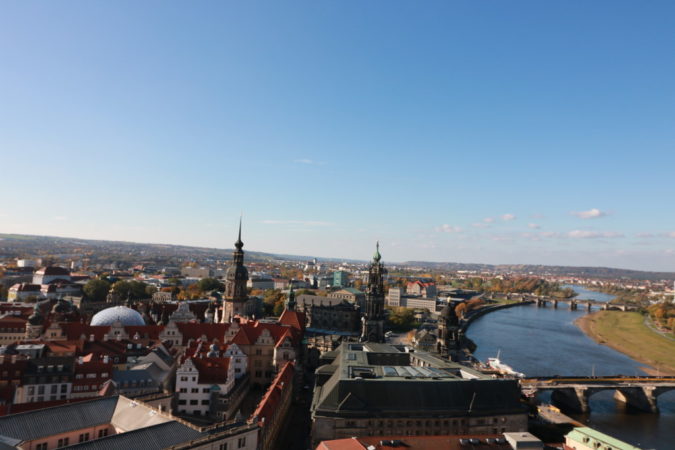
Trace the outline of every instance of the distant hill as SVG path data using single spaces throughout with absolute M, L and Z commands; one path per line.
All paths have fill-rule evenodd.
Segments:
M 564 266 L 532 265 L 502 265 L 436 262 L 410 261 L 402 264 L 411 266 L 432 268 L 438 270 L 454 271 L 461 270 L 483 272 L 481 271 L 508 273 L 527 275 L 529 274 L 540 275 L 583 277 L 611 279 L 667 280 L 675 280 L 675 273 L 671 272 L 656 272 L 604 267 L 586 267 Z
M 224 249 L 164 244 L 155 244 L 59 237 L 0 233 L 0 257 L 5 259 L 27 257 L 52 256 L 65 259 L 88 257 L 99 260 L 137 262 L 150 261 L 174 262 L 190 259 L 209 261 L 230 259 L 233 249 Z M 530 265 L 501 265 L 443 262 L 409 261 L 402 263 L 388 262 L 393 265 L 415 267 L 434 270 L 451 271 L 465 270 L 481 272 L 485 271 L 529 275 L 575 276 L 612 279 L 675 280 L 675 272 L 653 272 L 601 267 L 585 267 Z M 246 251 L 246 260 L 252 262 L 295 261 L 311 260 L 312 256 L 277 254 L 262 252 Z M 316 258 L 325 262 L 340 262 L 365 263 L 366 261 L 335 258 Z

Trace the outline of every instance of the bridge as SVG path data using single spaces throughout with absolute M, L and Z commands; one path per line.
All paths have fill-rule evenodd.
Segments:
M 612 304 L 595 300 L 586 299 L 566 298 L 544 297 L 537 297 L 535 302 L 538 307 L 543 307 L 550 303 L 552 304 L 554 308 L 557 308 L 559 303 L 567 303 L 570 310 L 577 310 L 580 304 L 581 305 L 585 306 L 586 310 L 590 312 L 593 306 L 598 307 L 603 310 L 611 310 L 632 311 L 637 310 L 637 306 L 622 304 L 624 305 Z
M 584 413 L 589 411 L 589 398 L 594 394 L 601 391 L 611 390 L 615 392 L 614 398 L 630 406 L 643 411 L 657 413 L 658 409 L 657 399 L 659 395 L 675 389 L 675 377 L 625 376 L 610 376 L 606 377 L 563 377 L 541 378 L 525 378 L 520 380 L 521 388 L 525 394 L 535 394 L 544 391 L 552 391 L 551 397 L 552 401 L 558 404 L 564 409 L 571 411 Z

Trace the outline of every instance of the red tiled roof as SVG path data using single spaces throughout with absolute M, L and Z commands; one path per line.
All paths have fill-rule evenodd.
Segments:
M 204 336 L 210 341 L 217 339 L 222 343 L 224 340 L 224 335 L 231 325 L 228 323 L 224 324 L 218 323 L 200 323 L 180 322 L 176 322 L 176 324 L 183 337 L 183 345 L 187 345 L 189 339 L 197 340 Z
M 111 326 L 93 326 L 79 322 L 63 322 L 59 324 L 65 335 L 68 340 L 79 340 L 83 334 L 88 340 L 93 333 L 95 340 L 103 340 L 104 335 L 110 331 Z
M 199 384 L 221 384 L 227 381 L 228 370 L 230 361 L 230 358 L 192 358 L 191 360 L 199 372 L 199 378 L 198 380 Z
M 306 317 L 304 313 L 296 311 L 290 311 L 285 309 L 279 319 L 279 323 L 283 325 L 287 325 L 298 330 L 303 331 L 305 330 Z
M 279 402 L 281 401 L 283 390 L 292 388 L 291 383 L 294 373 L 294 364 L 288 361 L 279 372 L 257 406 L 248 422 L 257 421 L 258 425 L 262 427 L 265 423 L 269 423 L 276 412 Z

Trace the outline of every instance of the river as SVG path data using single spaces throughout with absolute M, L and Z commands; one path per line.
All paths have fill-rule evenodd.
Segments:
M 470 326 L 466 335 L 478 345 L 474 356 L 482 361 L 500 352 L 500 360 L 528 376 L 575 375 L 585 376 L 594 375 L 644 375 L 640 363 L 619 352 L 595 342 L 578 329 L 573 323 L 575 319 L 586 314 L 585 310 L 570 311 L 566 304 L 560 304 L 556 310 L 550 306 L 539 308 L 534 305 L 525 305 L 496 311 L 476 319 Z M 591 412 L 585 415 L 571 415 L 576 419 L 594 428 L 642 448 L 670 449 L 675 447 L 675 391 L 663 394 L 658 398 L 660 414 L 643 413 L 625 409 L 623 405 L 614 400 L 610 390 L 593 395 L 589 400 Z M 576 298 L 609 301 L 614 296 L 587 290 L 580 286 L 571 285 L 580 295 Z

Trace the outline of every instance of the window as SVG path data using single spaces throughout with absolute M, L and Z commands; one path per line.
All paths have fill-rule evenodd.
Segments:
M 99 430 L 98 435 L 99 439 L 100 438 L 104 437 L 108 435 L 108 429 L 101 429 L 103 430 Z
M 191 393 L 199 393 L 199 388 L 192 388 L 191 391 Z
M 180 405 L 186 405 L 186 400 L 179 400 L 178 403 Z
M 58 389 L 58 386 L 54 384 L 55 385 L 51 385 L 50 389 L 50 393 L 52 394 L 56 394 Z
M 211 389 L 207 388 L 203 388 L 202 392 L 205 393 L 209 393 L 209 390 Z
M 67 384 L 62 384 L 61 387 L 60 392 L 63 393 L 67 393 Z
M 66 437 L 66 438 L 59 439 L 57 444 L 57 448 L 60 448 L 65 447 L 69 445 L 69 438 Z
M 228 444 L 226 443 L 224 443 L 219 445 L 219 450 L 228 450 Z
M 238 440 L 237 448 L 241 448 L 245 446 L 246 444 L 246 438 L 244 437 L 240 438 Z
M 81 379 L 83 378 L 83 374 L 76 374 L 75 377 L 77 379 Z
M 202 400 L 201 403 L 203 405 L 209 405 L 209 400 Z
M 198 400 L 190 400 L 190 405 L 198 405 Z
M 187 393 L 187 388 L 180 388 L 179 392 L 182 393 Z
M 89 441 L 89 433 L 83 433 L 79 435 L 79 441 L 80 443 L 84 442 Z
M 33 396 L 35 394 L 35 390 L 34 386 L 29 386 L 28 389 L 28 394 L 29 396 Z
M 48 450 L 48 445 L 45 441 L 45 443 L 41 443 L 36 445 L 35 449 L 38 450 Z
M 180 381 L 184 381 L 184 382 L 188 381 L 188 377 L 186 376 L 181 376 L 180 379 Z

